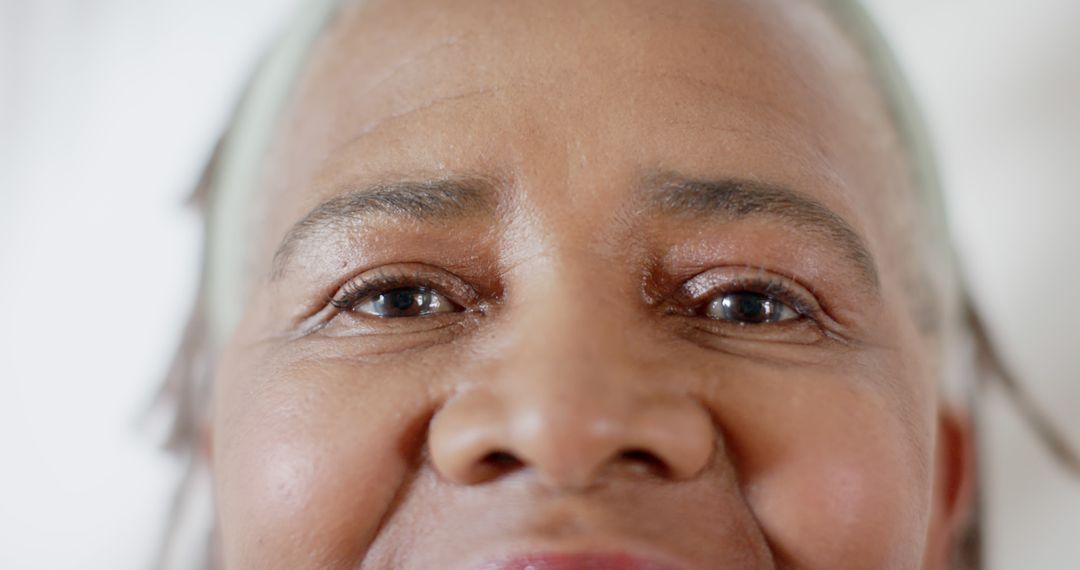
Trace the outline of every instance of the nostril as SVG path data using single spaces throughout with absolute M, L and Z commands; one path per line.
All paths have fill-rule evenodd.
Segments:
M 620 463 L 621 463 L 639 473 L 665 478 L 670 475 L 670 469 L 666 462 L 653 453 L 643 449 L 628 449 L 619 454 Z
M 495 451 L 488 454 L 483 460 L 486 463 L 495 466 L 509 467 L 514 468 L 522 465 L 522 462 L 509 452 L 503 451 Z
M 493 480 L 517 470 L 524 466 L 523 462 L 510 452 L 500 450 L 491 452 L 484 456 L 479 463 L 479 482 L 485 482 Z

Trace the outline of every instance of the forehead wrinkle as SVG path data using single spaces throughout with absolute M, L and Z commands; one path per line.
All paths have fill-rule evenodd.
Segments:
M 420 104 L 376 118 L 362 126 L 357 133 L 338 147 L 346 148 L 363 138 L 373 133 L 385 125 L 414 114 L 428 110 L 447 104 L 461 101 L 480 96 L 495 94 L 504 88 L 503 86 L 489 86 L 463 92 L 445 95 L 426 100 Z
M 665 81 L 675 81 L 699 91 L 704 91 L 708 100 L 715 100 L 718 93 L 731 100 L 748 103 L 759 108 L 754 113 L 744 112 L 739 120 L 749 124 L 733 124 L 729 117 L 722 117 L 720 130 L 774 143 L 778 148 L 786 149 L 789 159 L 798 157 L 801 161 L 812 162 L 816 169 L 825 171 L 820 173 L 831 185 L 838 187 L 845 186 L 844 180 L 828 150 L 827 137 L 817 129 L 810 126 L 806 115 L 784 107 L 767 98 L 747 95 L 722 82 L 684 72 L 665 70 L 654 71 L 644 70 L 644 74 Z M 783 128 L 776 129 L 777 124 L 781 127 L 797 127 L 789 130 L 803 134 L 805 138 L 782 137 L 777 133 L 786 132 Z M 689 119 L 687 123 L 697 126 L 702 122 Z
M 362 89 L 355 97 L 377 97 L 376 102 L 402 100 L 400 92 L 423 95 L 362 123 L 356 133 L 339 146 L 345 147 L 395 121 L 446 104 L 488 95 L 498 95 L 511 90 L 518 90 L 526 94 L 536 93 L 556 87 L 564 90 L 579 91 L 573 84 L 580 81 L 589 82 L 599 75 L 589 71 L 598 71 L 607 77 L 603 94 L 604 98 L 627 91 L 620 86 L 642 85 L 664 91 L 663 82 L 677 83 L 701 95 L 705 102 L 723 101 L 728 105 L 737 105 L 741 112 L 736 116 L 721 112 L 725 130 L 750 134 L 757 138 L 766 138 L 782 145 L 790 145 L 792 141 L 773 137 L 774 128 L 764 132 L 759 128 L 766 123 L 813 136 L 807 143 L 814 147 L 812 160 L 823 160 L 829 154 L 822 147 L 827 137 L 817 132 L 815 121 L 797 106 L 785 106 L 773 98 L 749 93 L 737 86 L 737 82 L 726 82 L 716 78 L 707 70 L 689 71 L 630 64 L 616 70 L 602 63 L 574 62 L 560 66 L 557 72 L 544 73 L 545 79 L 538 79 L 535 75 L 515 73 L 480 77 L 436 97 L 441 82 L 430 83 L 422 74 L 419 80 L 411 77 L 403 83 L 393 80 L 400 69 L 419 64 L 429 58 L 416 57 L 394 66 L 394 71 Z M 461 35 L 425 52 L 431 54 L 459 44 Z M 380 86 L 386 86 L 391 95 L 372 93 Z M 697 125 L 702 119 L 699 112 L 688 121 Z M 835 174 L 834 164 L 827 160 L 830 172 Z M 696 109 L 711 109 L 711 105 L 703 106 L 697 104 Z M 735 117 L 742 128 L 730 124 Z
M 400 59 L 385 66 L 385 70 L 370 75 L 371 80 L 356 91 L 356 96 L 363 96 L 385 84 L 392 81 L 410 68 L 422 64 L 435 57 L 444 51 L 461 46 L 465 40 L 474 35 L 471 31 L 447 37 L 431 45 L 407 54 Z
M 740 126 L 732 125 L 727 118 L 721 117 L 722 124 L 717 127 L 725 132 L 750 136 L 760 140 L 768 140 L 781 147 L 789 148 L 796 143 L 789 138 L 779 137 L 775 128 L 762 129 L 765 124 L 800 124 L 800 117 L 762 99 L 745 95 L 718 82 L 695 78 L 685 74 L 651 71 L 642 69 L 638 70 L 644 77 L 652 77 L 662 81 L 676 81 L 700 91 L 708 92 L 709 99 L 716 102 L 718 93 L 730 103 L 744 102 L 760 106 L 761 118 L 754 118 L 755 113 L 744 113 L 740 120 L 750 124 Z M 423 99 L 420 103 L 374 118 L 366 123 L 353 135 L 334 149 L 329 156 L 348 147 L 386 127 L 402 119 L 449 104 L 486 96 L 500 95 L 514 89 L 529 93 L 560 83 L 556 78 L 542 81 L 509 81 Z M 826 152 L 818 146 L 820 136 L 813 141 L 803 141 L 812 155 L 804 158 L 825 166 L 832 180 L 837 178 L 836 170 L 826 156 Z M 690 125 L 700 126 L 704 123 L 700 118 L 690 117 L 685 122 Z M 566 75 L 572 77 L 576 71 L 567 68 Z M 638 81 L 639 76 L 625 81 Z

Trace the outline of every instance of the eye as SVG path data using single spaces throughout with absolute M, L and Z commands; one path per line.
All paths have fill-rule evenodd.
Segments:
M 452 313 L 461 313 L 477 305 L 477 296 L 473 289 L 462 280 L 447 271 L 421 264 L 395 264 L 375 268 L 359 275 L 344 284 L 331 298 L 325 320 L 339 316 L 347 320 L 367 320 L 369 325 L 374 325 L 373 319 L 410 321 L 417 318 L 431 317 Z
M 713 319 L 733 322 L 741 324 L 764 324 L 796 319 L 801 316 L 799 312 L 781 300 L 770 295 L 749 291 L 734 291 L 724 293 L 712 299 L 705 307 L 703 312 L 705 316 Z
M 349 309 L 355 312 L 375 317 L 386 318 L 422 317 L 442 313 L 460 312 L 461 308 L 446 297 L 433 289 L 426 287 L 401 287 L 372 293 L 351 303 Z
M 778 347 L 815 346 L 827 339 L 843 338 L 843 331 L 823 308 L 816 295 L 798 279 L 762 268 L 743 266 L 720 266 L 706 270 L 681 283 L 659 306 L 664 314 L 675 317 L 676 330 L 701 346 L 729 352 L 787 357 L 770 351 Z
M 389 354 L 398 350 L 427 343 L 453 340 L 487 312 L 490 299 L 498 299 L 491 289 L 478 289 L 469 281 L 442 267 L 421 263 L 393 263 L 372 268 L 353 276 L 322 302 L 321 308 L 297 325 L 301 338 L 315 335 L 319 338 L 367 338 L 365 349 L 376 350 Z
M 717 325 L 739 326 L 762 325 L 755 328 L 770 328 L 763 325 L 780 324 L 806 321 L 815 322 L 823 315 L 814 295 L 791 279 L 760 269 L 744 267 L 719 267 L 704 272 L 683 283 L 672 299 L 677 313 L 681 312 L 713 322 Z

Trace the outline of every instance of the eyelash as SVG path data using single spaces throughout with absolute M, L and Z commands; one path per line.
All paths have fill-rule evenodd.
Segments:
M 687 296 L 684 297 L 693 310 L 699 311 L 712 300 L 727 294 L 746 292 L 762 295 L 779 301 L 790 307 L 801 318 L 812 318 L 819 310 L 816 304 L 807 300 L 804 294 L 798 293 L 790 286 L 778 277 L 768 276 L 758 277 L 740 277 L 729 280 L 722 284 L 708 288 L 702 293 L 692 294 L 686 290 L 696 277 L 679 289 Z
M 790 307 L 799 317 L 795 321 L 812 320 L 816 321 L 821 309 L 809 292 L 799 292 L 780 277 L 768 274 L 762 270 L 755 270 L 757 275 L 729 275 L 733 270 L 728 268 L 710 270 L 693 277 L 682 284 L 667 305 L 666 312 L 706 318 L 701 312 L 713 300 L 724 295 L 742 292 L 754 293 L 774 299 Z M 328 300 L 328 304 L 338 311 L 349 311 L 371 296 L 396 289 L 409 288 L 428 289 L 445 297 L 451 302 L 461 307 L 467 307 L 471 300 L 461 297 L 473 297 L 472 291 L 463 296 L 460 289 L 469 287 L 463 284 L 452 284 L 436 270 L 427 271 L 421 266 L 392 267 L 376 269 L 360 275 L 347 282 Z
M 437 279 L 419 267 L 413 269 L 388 267 L 378 269 L 359 275 L 343 285 L 328 301 L 329 305 L 340 311 L 351 310 L 366 298 L 379 293 L 404 288 L 428 289 L 446 297 L 455 304 L 464 305 L 467 301 L 461 298 L 461 291 L 456 295 L 445 291 L 449 289 L 460 289 L 449 284 L 446 279 Z

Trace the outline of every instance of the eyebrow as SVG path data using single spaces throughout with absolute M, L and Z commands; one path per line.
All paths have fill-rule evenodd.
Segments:
M 491 211 L 495 209 L 497 180 L 482 176 L 461 177 L 399 181 L 373 184 L 349 190 L 317 206 L 289 230 L 274 255 L 271 278 L 276 279 L 284 274 L 299 245 L 329 231 L 333 232 L 354 224 L 359 220 L 380 215 L 424 221 L 453 219 Z
M 685 178 L 669 174 L 655 174 L 647 177 L 644 185 L 650 208 L 665 214 L 709 218 L 723 216 L 735 220 L 759 216 L 770 216 L 790 223 L 802 230 L 815 233 L 837 245 L 874 291 L 880 288 L 877 267 L 865 241 L 855 229 L 837 213 L 805 194 L 782 186 L 740 179 L 701 180 Z M 498 179 L 480 175 L 413 180 L 378 183 L 349 190 L 317 206 L 289 230 L 274 256 L 271 279 L 281 278 L 300 244 L 327 232 L 336 233 L 360 220 L 379 215 L 423 221 L 446 220 L 493 212 L 497 204 L 498 188 L 503 185 Z
M 876 291 L 880 288 L 878 270 L 866 242 L 846 220 L 820 202 L 801 192 L 777 185 L 740 179 L 702 180 L 689 179 L 665 174 L 649 176 L 646 189 L 651 207 L 666 214 L 698 216 L 710 218 L 720 215 L 735 220 L 758 216 L 770 216 L 788 222 L 804 231 L 815 233 L 839 247 L 849 261 L 857 268 L 867 284 Z

